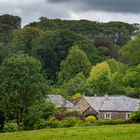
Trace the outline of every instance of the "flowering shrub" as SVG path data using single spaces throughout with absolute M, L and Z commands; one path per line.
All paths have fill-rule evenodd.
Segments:
M 92 123 L 96 121 L 96 117 L 94 116 L 89 116 L 85 118 L 85 121 Z
M 84 117 L 83 115 L 75 111 L 71 112 L 59 113 L 55 114 L 55 118 L 58 120 L 63 120 L 70 117 L 76 117 L 82 120 Z

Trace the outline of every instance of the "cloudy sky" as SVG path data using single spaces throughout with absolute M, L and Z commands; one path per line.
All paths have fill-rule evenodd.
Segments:
M 23 22 L 22 21 L 23 25 L 27 24 L 30 22 L 37 21 L 39 17 L 44 16 L 50 18 L 72 19 L 86 19 L 90 20 L 106 22 L 111 21 L 122 21 L 132 23 L 140 23 L 140 7 L 139 9 L 140 4 L 140 0 L 0 0 L 0 15 L 5 14 L 9 14 L 16 15 L 21 17 Z

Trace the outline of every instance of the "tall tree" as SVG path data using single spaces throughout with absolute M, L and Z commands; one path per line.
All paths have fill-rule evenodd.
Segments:
M 18 52 L 22 53 L 20 52 L 31 55 L 32 51 L 32 42 L 35 38 L 39 37 L 39 34 L 44 31 L 42 31 L 37 28 L 32 27 L 28 27 L 14 31 L 13 35 L 12 46 L 11 50 L 15 52 L 13 53 L 20 53 Z
M 58 80 L 60 83 L 68 81 L 75 76 L 80 72 L 84 72 L 83 73 L 87 78 L 90 68 L 91 68 L 91 64 L 88 59 L 85 53 L 76 46 L 73 46 L 70 51 L 66 59 L 67 60 L 64 60 L 61 64 L 60 71 L 58 75 Z
M 127 64 L 132 65 L 136 65 L 140 64 L 140 36 L 138 36 L 133 40 L 129 41 L 126 45 L 122 47 L 120 51 L 121 57 L 121 61 Z
M 95 93 L 99 95 L 101 95 L 108 94 L 110 89 L 111 81 L 111 71 L 109 66 L 107 62 L 106 61 L 101 63 L 100 63 L 95 66 L 92 67 L 89 78 L 88 79 L 89 84 L 90 82 L 91 88 L 93 88 Z
M 32 57 L 30 57 L 27 55 L 14 55 L 5 59 L 0 67 L 0 102 L 2 102 L 4 111 L 7 116 L 8 118 L 8 116 L 14 119 L 17 119 L 17 122 L 22 121 L 22 113 L 26 111 L 27 107 L 31 105 L 35 100 L 40 99 L 42 98 L 45 93 L 46 95 L 47 89 L 47 84 L 41 73 L 41 67 L 42 69 L 40 62 Z
M 11 42 L 12 38 L 12 32 L 17 29 L 20 29 L 21 27 L 21 18 L 17 16 L 14 16 L 6 14 L 5 15 L 1 15 L 0 18 L 0 42 L 7 44 Z
M 57 79 L 57 73 L 60 69 L 60 65 L 61 61 L 65 59 L 67 56 L 69 50 L 72 46 L 74 42 L 74 41 L 83 39 L 84 37 L 80 35 L 74 33 L 67 30 L 57 30 L 53 31 L 48 31 L 44 32 L 37 38 L 33 41 L 33 53 L 32 51 L 33 56 L 37 58 L 41 61 L 43 68 L 47 74 L 49 79 L 56 83 Z

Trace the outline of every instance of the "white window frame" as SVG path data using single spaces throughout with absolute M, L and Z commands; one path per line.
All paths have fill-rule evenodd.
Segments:
M 111 112 L 107 112 L 105 113 L 104 114 L 104 119 L 111 119 Z
M 131 113 L 126 113 L 126 120 L 130 119 L 130 117 Z

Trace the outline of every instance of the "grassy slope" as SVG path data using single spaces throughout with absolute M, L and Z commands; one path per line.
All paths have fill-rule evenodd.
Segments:
M 76 127 L 66 128 L 48 129 L 32 131 L 28 131 L 11 133 L 6 133 L 0 134 L 0 140 L 140 140 L 140 124 L 135 124 L 131 125 L 120 125 L 104 126 L 100 126 Z

